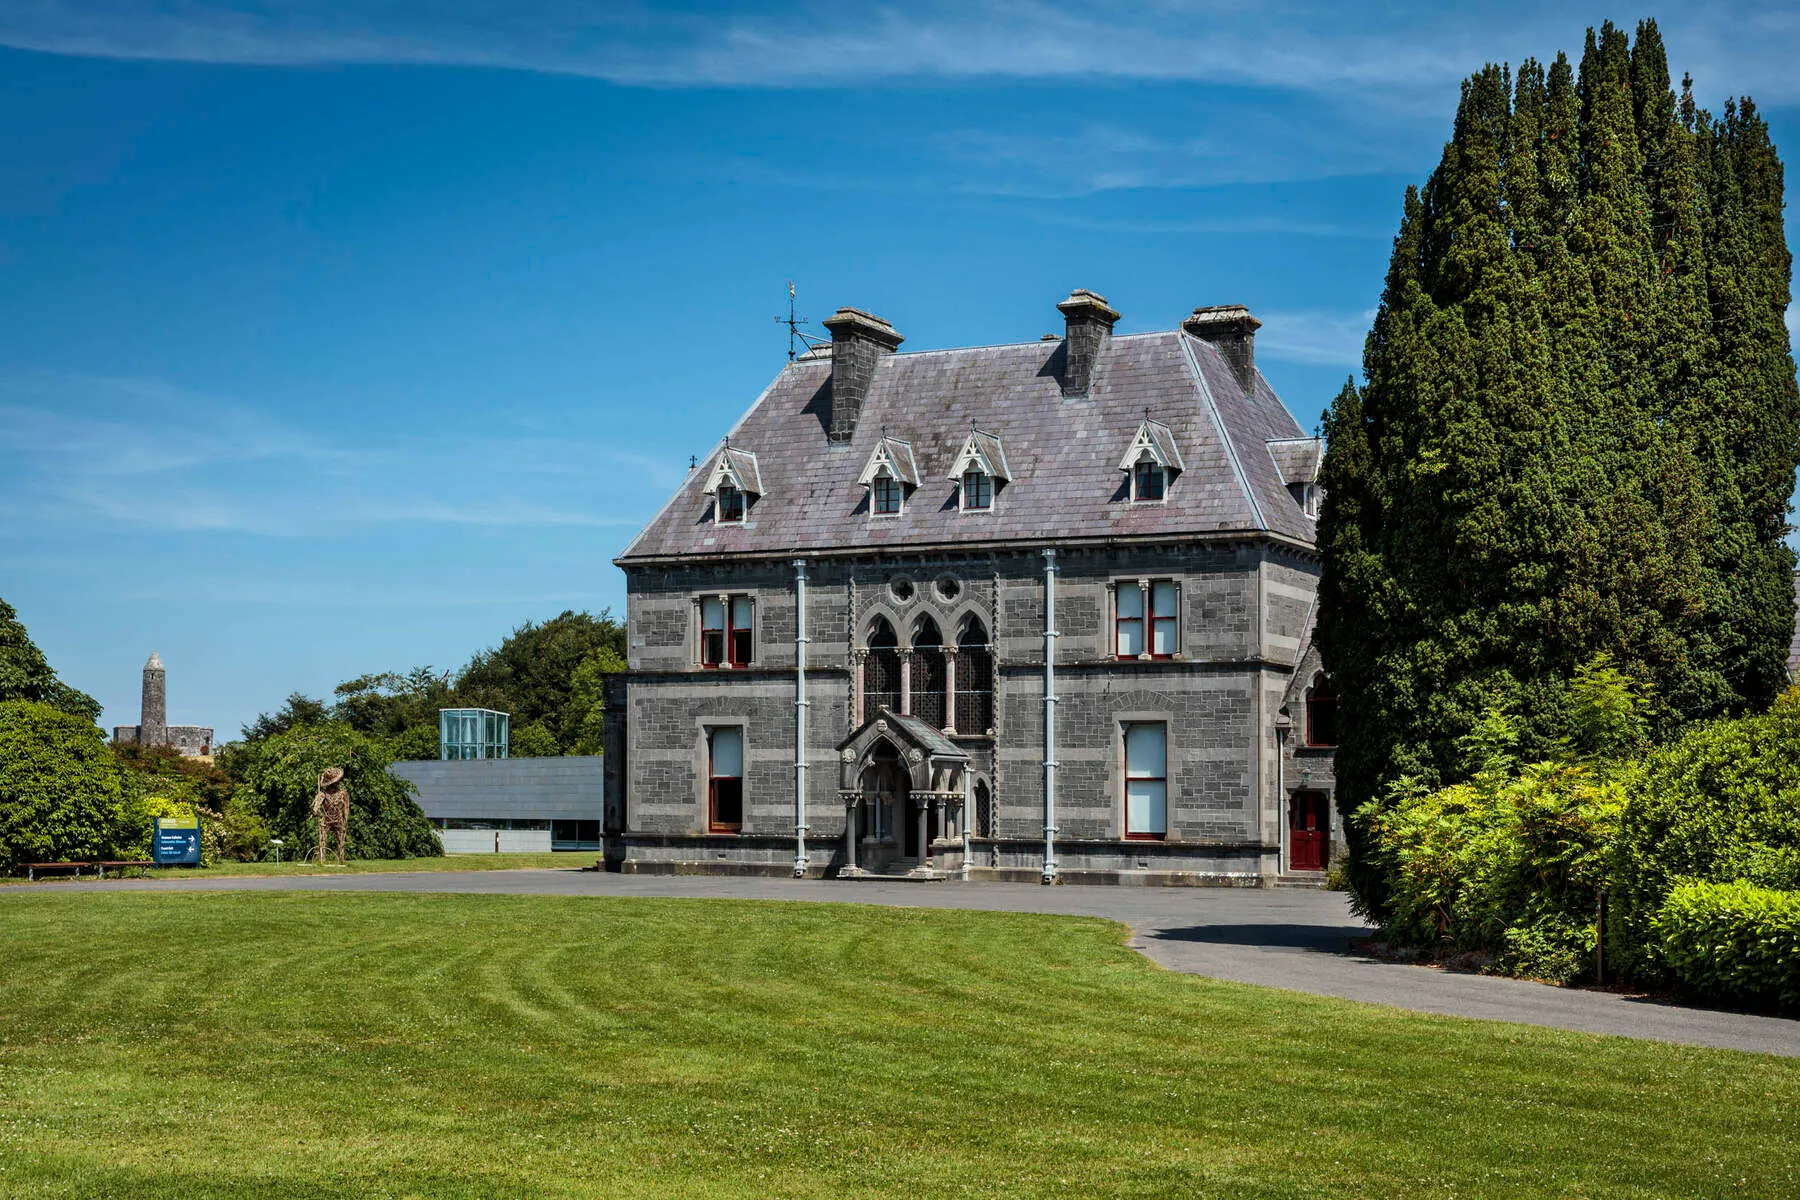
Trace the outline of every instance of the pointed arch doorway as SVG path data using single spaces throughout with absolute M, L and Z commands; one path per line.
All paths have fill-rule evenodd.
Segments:
M 846 809 L 845 843 L 839 876 L 846 879 L 893 872 L 938 879 L 962 865 L 963 852 L 961 842 L 968 755 L 935 728 L 915 717 L 901 715 L 884 706 L 839 745 L 841 772 L 839 795 Z

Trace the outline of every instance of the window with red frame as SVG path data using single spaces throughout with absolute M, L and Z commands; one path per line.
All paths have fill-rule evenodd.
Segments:
M 744 521 L 746 510 L 746 500 L 745 493 L 737 488 L 729 485 L 719 487 L 716 498 L 717 513 L 716 520 L 720 523 L 740 523 Z
M 1132 839 L 1160 839 L 1167 835 L 1167 762 L 1166 725 L 1160 722 L 1136 722 L 1125 724 L 1123 732 L 1125 776 L 1125 837 Z
M 1174 581 L 1163 580 L 1150 582 L 1147 614 L 1145 588 L 1138 582 L 1118 582 L 1115 591 L 1115 656 L 1121 659 L 1136 659 L 1148 652 L 1150 658 L 1170 658 L 1179 648 L 1178 591 Z
M 708 733 L 709 768 L 708 829 L 714 832 L 736 832 L 741 830 L 743 819 L 743 729 L 737 726 L 711 728 Z
M 1134 582 L 1119 582 L 1116 587 L 1115 653 L 1119 659 L 1137 659 L 1144 651 L 1144 611 L 1142 589 Z
M 1177 589 L 1173 581 L 1156 581 L 1151 584 L 1151 632 L 1150 651 L 1153 658 L 1167 658 L 1172 656 L 1178 648 Z
M 752 660 L 754 603 L 750 597 L 707 597 L 701 601 L 701 666 L 710 668 L 748 666 Z

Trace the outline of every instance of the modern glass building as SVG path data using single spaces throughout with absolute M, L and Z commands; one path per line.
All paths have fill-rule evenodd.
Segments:
M 510 713 L 485 709 L 442 709 L 440 713 L 440 760 L 504 758 L 509 757 Z

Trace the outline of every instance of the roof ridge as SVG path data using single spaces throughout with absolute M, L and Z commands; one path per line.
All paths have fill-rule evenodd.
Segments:
M 1044 346 L 1060 343 L 1061 339 L 1054 343 L 1041 339 L 1027 341 L 983 344 L 904 351 L 898 350 L 884 357 L 898 359 L 922 357 L 931 355 L 967 352 L 982 350 L 996 350 Z M 1152 330 L 1127 334 L 1113 335 L 1111 341 L 1121 341 L 1178 334 L 1180 330 Z

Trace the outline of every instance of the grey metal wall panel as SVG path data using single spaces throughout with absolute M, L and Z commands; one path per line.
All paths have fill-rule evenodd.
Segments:
M 431 818 L 523 818 L 601 820 L 604 787 L 602 755 L 573 757 L 401 762 L 393 765 L 392 774 L 411 781 L 418 789 L 421 808 Z

